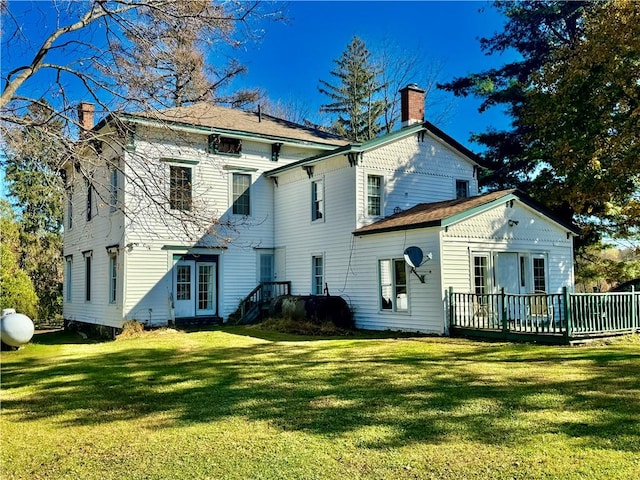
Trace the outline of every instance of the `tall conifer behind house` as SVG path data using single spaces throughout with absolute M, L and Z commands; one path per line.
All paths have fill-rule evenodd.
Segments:
M 363 142 L 376 137 L 382 130 L 381 119 L 386 107 L 385 103 L 382 99 L 380 93 L 383 86 L 379 81 L 380 70 L 371 62 L 371 56 L 364 42 L 359 37 L 354 37 L 339 59 L 335 60 L 336 68 L 329 73 L 338 81 L 334 84 L 321 80 L 319 90 L 329 98 L 330 102 L 321 106 L 321 112 L 338 115 L 332 126 L 336 133 L 356 142 Z

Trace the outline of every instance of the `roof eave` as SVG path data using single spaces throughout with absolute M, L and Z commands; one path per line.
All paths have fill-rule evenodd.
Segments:
M 440 220 L 435 220 L 433 221 L 423 222 L 409 225 L 391 226 L 378 229 L 366 230 L 362 231 L 356 230 L 351 233 L 355 236 L 361 236 L 392 232 L 397 231 L 401 231 L 417 229 L 425 228 L 438 227 L 442 226 Z

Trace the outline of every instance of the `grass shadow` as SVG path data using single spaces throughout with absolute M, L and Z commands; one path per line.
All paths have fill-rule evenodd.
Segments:
M 3 414 L 20 423 L 51 419 L 64 428 L 140 419 L 161 414 L 164 423 L 149 428 L 209 422 L 235 417 L 268 422 L 285 431 L 292 430 L 330 437 L 355 436 L 370 428 L 380 433 L 361 441 L 368 448 L 389 448 L 415 442 L 441 443 L 453 435 L 489 445 L 512 446 L 536 435 L 553 434 L 579 439 L 588 447 L 631 451 L 640 444 L 640 378 L 637 374 L 640 358 L 635 351 L 620 352 L 616 346 L 594 349 L 496 345 L 429 339 L 391 341 L 397 337 L 352 343 L 349 338 L 336 341 L 289 340 L 281 335 L 249 336 L 249 328 L 227 327 L 196 335 L 183 333 L 113 342 L 113 348 L 87 346 L 83 354 L 42 357 L 26 354 L 2 358 Z

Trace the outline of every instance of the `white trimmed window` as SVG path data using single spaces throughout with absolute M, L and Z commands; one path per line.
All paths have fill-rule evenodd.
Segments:
M 90 303 L 92 295 L 92 251 L 87 251 L 89 252 L 84 252 L 85 270 L 85 301 Z
M 547 286 L 546 263 L 544 255 L 537 255 L 532 258 L 533 284 L 534 292 L 538 293 L 547 292 Z
M 93 212 L 94 206 L 94 189 L 93 185 L 89 182 L 87 182 L 86 211 L 86 222 L 90 221 L 93 217 L 94 211 Z
M 382 213 L 382 177 L 375 175 L 367 175 L 367 216 L 380 216 Z
M 473 281 L 474 293 L 477 295 L 484 295 L 489 293 L 489 255 L 473 255 Z
M 117 300 L 117 253 L 114 251 L 109 253 L 109 304 L 115 304 Z
M 383 259 L 379 261 L 379 280 L 381 304 L 380 305 L 381 310 L 402 312 L 408 310 L 408 295 L 406 265 L 405 259 Z
M 251 200 L 250 196 L 251 174 L 233 173 L 232 178 L 232 213 L 238 215 L 242 215 L 246 216 L 250 215 L 251 210 L 250 206 Z
M 67 192 L 67 227 L 70 231 L 73 227 L 73 189 L 68 187 Z
M 192 168 L 186 166 L 170 165 L 170 208 L 176 210 L 187 211 L 191 210 L 192 200 Z
M 466 180 L 456 180 L 456 199 L 466 198 L 469 197 L 469 182 Z
M 324 291 L 324 273 L 323 256 L 312 256 L 312 294 L 317 295 L 322 295 Z
M 65 276 L 66 298 L 67 303 L 72 301 L 72 283 L 73 273 L 72 269 L 73 265 L 73 255 L 69 255 L 65 257 Z
M 312 211 L 311 213 L 312 221 L 320 220 L 324 218 L 324 201 L 323 180 L 322 179 L 311 182 L 312 207 Z
M 110 212 L 113 213 L 117 210 L 118 194 L 118 172 L 117 168 L 113 167 L 110 171 Z

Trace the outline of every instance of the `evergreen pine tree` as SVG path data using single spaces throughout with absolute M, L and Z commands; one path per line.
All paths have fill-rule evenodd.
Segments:
M 356 142 L 363 142 L 376 137 L 382 129 L 380 120 L 385 110 L 385 103 L 380 97 L 380 93 L 383 86 L 379 81 L 380 70 L 371 61 L 371 56 L 364 43 L 359 37 L 354 37 L 340 58 L 334 61 L 338 67 L 330 72 L 338 81 L 335 85 L 321 79 L 319 91 L 329 97 L 330 103 L 321 106 L 321 112 L 338 115 L 332 127 L 336 133 Z

